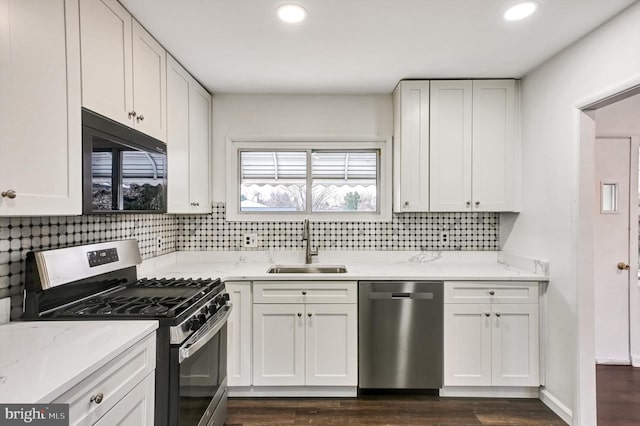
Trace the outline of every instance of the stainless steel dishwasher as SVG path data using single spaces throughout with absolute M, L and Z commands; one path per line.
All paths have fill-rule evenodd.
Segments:
M 443 282 L 424 282 L 373 281 L 359 283 L 359 389 L 437 389 L 442 387 L 443 379 Z

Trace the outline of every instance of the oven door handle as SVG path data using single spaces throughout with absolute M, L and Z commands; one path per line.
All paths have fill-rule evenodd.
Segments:
M 219 318 L 213 318 L 208 321 L 180 347 L 178 352 L 179 362 L 180 363 L 192 356 L 214 337 L 226 323 L 231 313 L 232 308 L 232 304 L 228 303 L 224 309 L 224 314 Z

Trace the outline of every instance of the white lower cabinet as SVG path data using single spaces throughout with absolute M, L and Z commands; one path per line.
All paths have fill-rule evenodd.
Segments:
M 357 286 L 356 282 L 327 283 L 328 293 L 339 294 L 339 302 L 327 303 L 304 303 L 308 296 L 312 301 L 320 292 L 321 282 L 296 282 L 284 283 L 254 283 L 253 326 L 253 386 L 357 386 Z M 268 299 L 270 303 L 254 303 L 258 300 L 264 300 L 263 294 L 276 294 L 282 289 L 283 298 Z M 296 300 L 290 294 L 298 294 L 303 303 L 291 303 Z
M 154 332 L 121 354 L 58 398 L 52 402 L 69 404 L 69 425 L 113 425 L 150 426 L 154 424 L 155 375 L 156 355 L 156 340 Z
M 227 323 L 227 383 L 229 387 L 238 386 L 250 386 L 252 381 L 251 370 L 252 339 L 251 334 L 252 326 L 251 322 L 252 314 L 251 282 L 233 281 L 234 282 L 226 281 L 225 285 L 228 292 L 232 306 L 232 311 Z
M 452 283 L 445 283 L 444 330 L 444 386 L 509 386 L 532 387 L 539 386 L 539 318 L 537 298 L 534 303 L 522 303 L 530 299 L 519 297 L 536 284 L 526 283 L 519 285 L 514 284 L 512 288 L 503 284 L 496 284 L 495 288 L 489 283 Z M 467 301 L 460 303 L 449 303 L 456 294 L 468 294 Z M 485 303 L 469 302 L 483 293 L 487 295 Z M 508 303 L 508 291 L 513 289 L 514 303 Z M 492 299 L 501 296 L 497 301 Z

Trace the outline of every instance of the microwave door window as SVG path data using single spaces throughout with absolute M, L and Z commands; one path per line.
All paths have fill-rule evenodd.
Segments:
M 111 150 L 94 150 L 92 154 L 92 199 L 93 211 L 110 211 L 115 208 L 114 203 L 113 178 L 114 176 L 113 163 L 114 153 L 117 157 L 117 152 L 115 153 Z
M 119 209 L 123 210 L 152 211 L 163 210 L 166 184 L 166 156 L 149 152 L 137 151 L 121 151 L 120 171 L 121 175 Z

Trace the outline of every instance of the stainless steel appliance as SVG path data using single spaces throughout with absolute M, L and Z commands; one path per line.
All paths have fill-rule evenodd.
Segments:
M 438 389 L 442 387 L 443 379 L 443 282 L 411 282 L 373 281 L 375 282 L 359 282 L 359 389 Z
M 83 108 L 82 112 L 83 144 L 83 210 L 84 214 L 107 213 L 162 213 L 167 211 L 166 193 L 167 175 L 167 151 L 165 143 Z
M 136 239 L 28 253 L 26 264 L 25 308 L 24 318 L 32 320 L 63 320 L 158 319 L 155 388 L 155 424 L 162 426 L 223 425 L 226 418 L 226 382 L 227 322 L 231 309 L 228 294 L 219 279 L 137 279 L 136 266 L 141 260 Z

